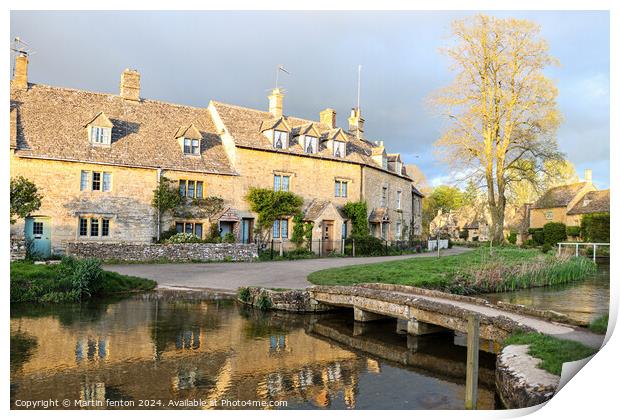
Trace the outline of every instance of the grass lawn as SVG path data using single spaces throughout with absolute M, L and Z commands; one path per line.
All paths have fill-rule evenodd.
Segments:
M 608 318 L 609 318 L 608 314 L 606 314 L 592 321 L 589 326 L 589 329 L 594 332 L 600 334 L 606 334 L 606 333 L 608 326 Z
M 541 360 L 538 367 L 551 373 L 560 376 L 563 363 L 572 361 L 581 360 L 594 354 L 597 350 L 584 345 L 578 342 L 558 339 L 553 337 L 537 333 L 518 333 L 509 337 L 504 343 L 504 345 L 517 344 L 525 344 L 529 345 L 528 354 Z
M 491 256 L 489 248 L 479 248 L 462 254 L 442 257 L 430 256 L 380 263 L 342 267 L 323 270 L 312 273 L 307 277 L 311 283 L 319 285 L 347 285 L 370 282 L 395 284 L 444 289 L 451 292 L 465 294 L 507 290 L 558 283 L 575 280 L 595 270 L 595 264 L 585 258 L 560 260 L 552 255 L 542 254 L 539 250 L 504 247 L 494 248 Z
M 98 264 L 88 266 L 78 264 L 70 266 L 64 263 L 59 264 L 41 265 L 26 261 L 15 261 L 10 264 L 11 302 L 57 302 L 76 301 L 93 296 L 102 297 L 135 292 L 152 290 L 156 287 L 156 282 L 146 279 L 118 274 L 101 270 Z M 88 279 L 93 279 L 90 285 Z

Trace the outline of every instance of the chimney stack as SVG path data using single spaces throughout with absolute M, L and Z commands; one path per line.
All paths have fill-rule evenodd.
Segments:
M 329 126 L 330 129 L 334 129 L 336 126 L 336 112 L 335 110 L 330 108 L 326 108 L 326 109 L 320 112 L 320 122 L 321 124 Z
M 351 115 L 348 119 L 349 127 L 349 132 L 354 135 L 355 135 L 357 139 L 363 139 L 363 130 L 364 120 L 361 116 L 361 110 L 357 107 L 351 109 Z
M 586 169 L 585 172 L 585 182 L 590 183 L 591 185 L 592 181 L 592 170 L 590 169 Z
M 28 89 L 28 58 L 26 54 L 19 54 L 15 60 L 14 75 L 13 79 L 15 87 L 21 89 Z
M 129 69 L 125 69 L 121 75 L 120 90 L 120 96 L 125 99 L 135 101 L 140 101 L 140 73 L 136 70 Z
M 268 96 L 269 102 L 269 112 L 275 117 L 281 117 L 283 114 L 283 95 L 282 91 L 278 88 L 273 88 L 272 93 Z

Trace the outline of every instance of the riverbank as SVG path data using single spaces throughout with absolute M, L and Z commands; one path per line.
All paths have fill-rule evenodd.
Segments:
M 329 269 L 311 273 L 307 279 L 312 283 L 318 285 L 352 285 L 362 283 L 379 283 L 396 284 L 442 290 L 450 293 L 466 295 L 481 293 L 498 292 L 565 283 L 577 280 L 596 271 L 596 263 L 581 257 L 574 258 L 558 257 L 554 255 L 542 254 L 539 250 L 508 247 L 492 249 L 482 248 L 463 254 L 441 257 L 429 257 L 406 260 Z
M 11 262 L 10 269 L 10 303 L 30 302 L 47 303 L 76 302 L 96 297 L 108 297 L 153 290 L 158 285 L 155 281 L 133 276 L 129 276 L 102 270 L 100 262 L 95 259 L 76 260 L 71 258 L 64 258 L 61 262 L 52 264 L 35 264 L 29 261 L 19 261 Z

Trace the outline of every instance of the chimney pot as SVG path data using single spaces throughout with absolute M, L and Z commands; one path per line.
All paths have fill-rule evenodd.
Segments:
M 359 139 L 363 138 L 364 124 L 364 120 L 361 116 L 361 110 L 357 107 L 351 109 L 351 114 L 348 120 L 349 126 L 349 132 L 355 135 Z
M 326 108 L 326 109 L 320 112 L 320 123 L 329 126 L 331 130 L 332 129 L 336 127 L 336 112 L 334 109 L 330 108 Z
M 282 91 L 278 88 L 274 88 L 268 98 L 269 100 L 269 112 L 275 117 L 281 117 L 283 114 L 283 95 Z
M 17 88 L 22 89 L 28 89 L 28 59 L 27 55 L 23 54 L 19 54 L 15 59 L 14 76 L 14 83 Z
M 136 70 L 129 69 L 125 69 L 121 75 L 120 92 L 120 96 L 125 99 L 135 101 L 140 101 L 140 73 Z

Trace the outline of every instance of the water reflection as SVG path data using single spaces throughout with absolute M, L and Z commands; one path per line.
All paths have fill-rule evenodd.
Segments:
M 396 322 L 384 322 L 368 326 L 362 334 L 354 335 L 352 315 L 303 316 L 279 313 L 263 314 L 227 301 L 189 302 L 134 298 L 116 302 L 81 305 L 57 305 L 44 308 L 14 307 L 11 316 L 11 404 L 17 399 L 66 399 L 83 401 L 87 407 L 102 408 L 106 406 L 86 403 L 146 399 L 167 401 L 183 399 L 288 401 L 288 408 L 378 408 L 458 409 L 463 408 L 466 349 L 454 344 L 453 336 L 439 336 L 416 339 L 396 334 Z M 492 355 L 481 356 L 481 408 L 494 408 Z
M 599 316 L 609 312 L 609 289 L 610 271 L 609 264 L 599 264 L 597 272 L 583 281 L 564 285 L 520 290 L 513 292 L 499 293 L 480 295 L 486 299 L 495 303 L 499 301 L 522 305 L 539 309 L 548 309 L 563 313 L 574 319 L 588 323 Z

